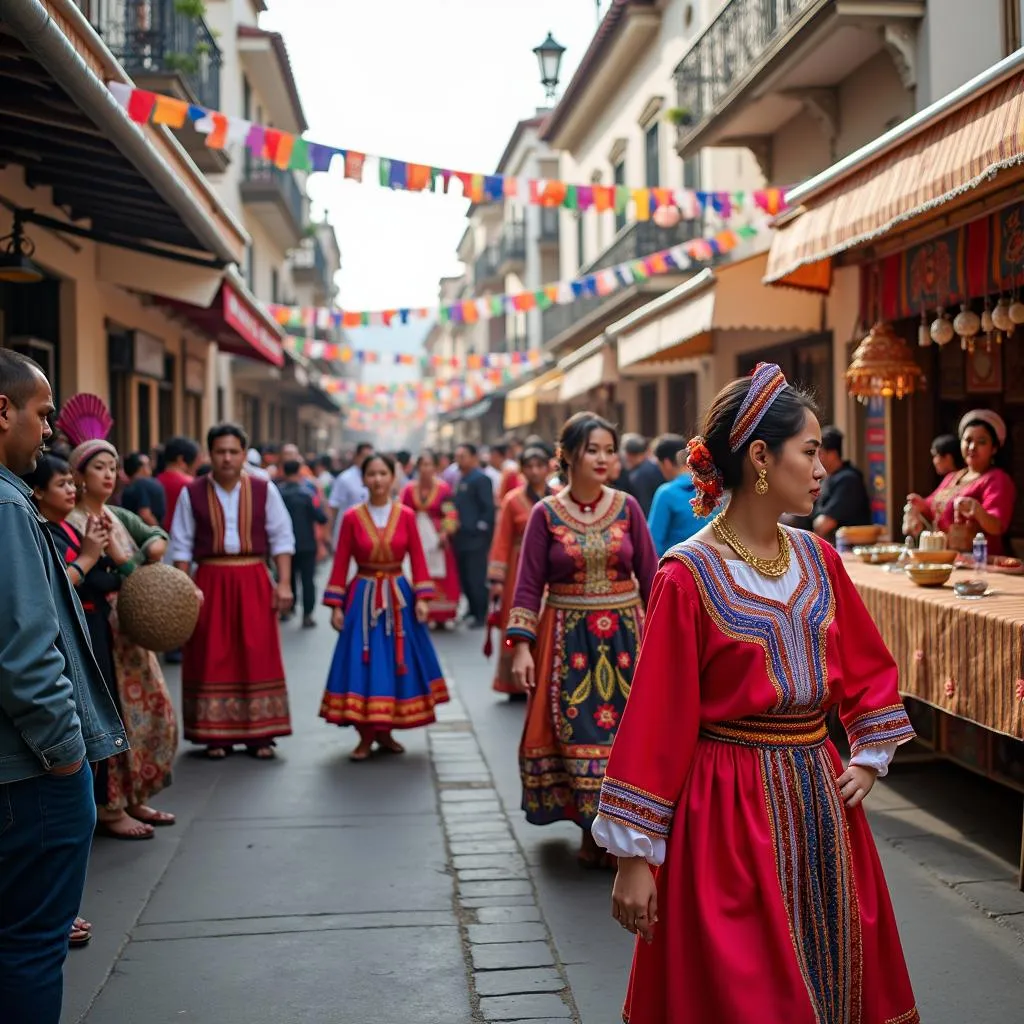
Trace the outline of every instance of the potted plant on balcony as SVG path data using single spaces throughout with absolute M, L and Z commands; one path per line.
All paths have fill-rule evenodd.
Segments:
M 689 127 L 693 125 L 695 119 L 691 110 L 687 107 L 671 107 L 665 113 L 665 120 L 677 127 Z

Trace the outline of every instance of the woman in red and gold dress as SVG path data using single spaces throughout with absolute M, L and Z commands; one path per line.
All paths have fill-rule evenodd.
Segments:
M 371 454 L 362 465 L 362 478 L 370 498 L 343 515 L 331 576 L 325 591 L 324 604 L 332 608 L 332 626 L 340 632 L 319 714 L 331 724 L 356 726 L 361 740 L 349 758 L 354 761 L 366 761 L 376 749 L 382 753 L 402 754 L 405 748 L 393 738 L 392 730 L 428 725 L 435 720 L 434 707 L 450 698 L 427 628 L 428 600 L 433 591 L 413 511 L 391 498 L 396 467 L 389 455 Z M 407 554 L 411 563 L 413 584 L 403 576 L 402 565 Z M 351 560 L 356 562 L 357 574 L 350 582 L 348 577 Z
M 809 514 L 825 474 L 819 459 L 820 430 L 810 399 L 789 386 L 778 366 L 761 364 L 750 378 L 734 381 L 719 394 L 708 412 L 703 435 L 689 442 L 689 463 L 698 491 L 694 510 L 708 516 L 728 488 L 730 504 L 708 527 L 667 554 L 654 582 L 642 652 L 607 770 L 593 835 L 618 858 L 612 915 L 639 937 L 623 1018 L 631 1024 L 693 1024 L 757 1021 L 761 1024 L 917 1024 L 919 1020 L 883 873 L 861 804 L 899 745 L 914 735 L 898 695 L 896 666 L 835 551 L 812 534 L 779 526 L 782 513 Z M 824 714 L 836 705 L 851 743 L 851 763 L 845 768 L 827 737 Z
M 406 484 L 401 495 L 401 503 L 413 510 L 429 573 L 434 585 L 434 595 L 428 602 L 428 623 L 451 623 L 456 619 L 460 595 L 460 587 L 457 567 L 450 537 L 458 527 L 458 520 L 453 501 L 451 487 L 439 477 L 436 457 L 432 452 L 424 451 L 417 462 L 417 479 Z
M 656 568 L 656 554 L 643 514 L 634 498 L 604 485 L 619 442 L 613 426 L 591 412 L 580 412 L 565 422 L 559 444 L 561 465 L 570 483 L 558 494 L 542 499 L 532 509 L 524 537 L 513 603 L 506 632 L 506 644 L 514 648 L 512 670 L 514 683 L 531 692 L 520 750 L 523 808 L 530 823 L 542 825 L 564 820 L 575 822 L 583 831 L 578 860 L 585 866 L 600 866 L 606 859 L 591 835 L 605 766 L 629 692 L 643 624 L 644 609 Z
M 489 556 L 488 577 L 492 601 L 500 601 L 500 632 L 504 633 L 513 601 L 521 546 L 528 519 L 537 502 L 552 493 L 547 484 L 549 456 L 545 450 L 535 447 L 524 450 L 520 462 L 523 483 L 510 491 L 501 502 L 497 525 Z M 492 688 L 497 692 L 516 697 L 524 696 L 523 691 L 513 682 L 511 674 L 512 650 L 503 643 L 499 649 L 499 656 Z

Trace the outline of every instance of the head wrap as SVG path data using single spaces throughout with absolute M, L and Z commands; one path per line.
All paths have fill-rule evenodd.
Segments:
M 750 439 L 760 422 L 776 398 L 789 385 L 779 365 L 767 363 L 758 363 L 754 370 L 748 392 L 738 412 L 729 437 L 730 450 L 735 453 Z
M 962 438 L 967 427 L 971 422 L 978 421 L 987 424 L 992 430 L 1000 447 L 1005 446 L 1007 431 L 1005 421 L 995 412 L 985 409 L 976 409 L 970 411 L 962 417 L 958 429 L 958 437 Z
M 262 467 L 262 457 L 259 451 L 255 448 L 249 448 L 246 454 L 246 462 L 249 466 Z
M 114 445 L 103 439 L 98 438 L 85 441 L 72 450 L 68 459 L 69 464 L 74 471 L 81 473 L 89 461 L 100 453 L 107 453 L 113 456 L 115 460 L 119 460 L 118 452 Z

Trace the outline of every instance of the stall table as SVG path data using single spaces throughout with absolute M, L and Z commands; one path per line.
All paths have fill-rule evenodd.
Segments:
M 958 569 L 943 588 L 918 587 L 907 576 L 847 556 L 844 564 L 899 667 L 901 693 L 912 700 L 907 707 L 922 742 L 939 755 L 1024 793 L 1024 576 L 989 573 L 990 595 L 976 601 L 957 598 L 951 583 L 970 574 Z M 1024 890 L 1024 840 L 1022 836 L 1020 886 Z

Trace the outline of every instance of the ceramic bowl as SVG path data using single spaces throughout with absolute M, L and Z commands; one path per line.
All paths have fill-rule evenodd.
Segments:
M 954 582 L 954 590 L 959 597 L 972 598 L 977 598 L 982 597 L 988 592 L 988 582 L 983 579 L 969 579 Z
M 854 549 L 855 556 L 865 563 L 877 565 L 897 562 L 903 550 L 900 545 L 872 545 L 864 547 L 858 547 Z
M 837 530 L 836 535 L 837 543 L 843 543 L 850 546 L 871 545 L 877 543 L 883 532 L 883 527 L 876 525 L 843 526 Z
M 910 549 L 910 557 L 913 562 L 921 564 L 938 564 L 942 565 L 954 563 L 957 557 L 958 552 L 951 550 L 944 550 L 934 551 L 930 550 Z
M 950 577 L 954 568 L 953 564 L 934 564 L 912 563 L 905 567 L 905 571 L 908 576 L 916 585 L 924 587 L 936 587 L 944 585 Z

